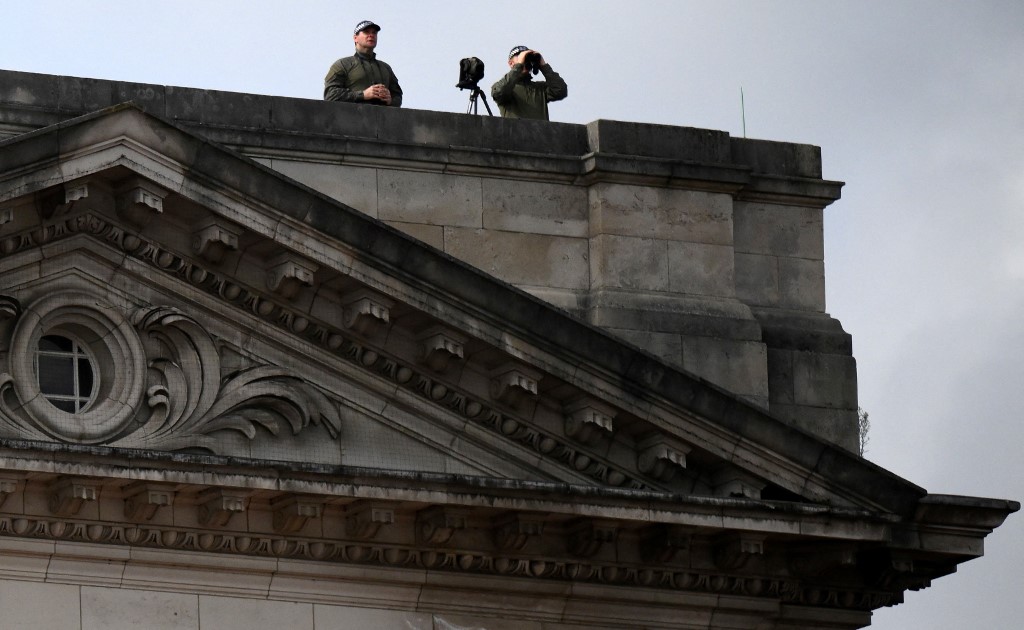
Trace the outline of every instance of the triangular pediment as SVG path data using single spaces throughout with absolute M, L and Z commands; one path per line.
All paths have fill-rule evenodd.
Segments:
M 235 153 L 128 106 L 121 106 L 6 141 L 0 165 L 0 211 L 10 218 L 0 228 L 5 354 L 4 437 L 173 452 L 198 449 L 219 455 L 642 490 L 724 498 L 773 499 L 901 511 L 925 494 L 921 489 L 807 433 L 783 424 L 756 407 L 380 223 Z M 34 381 L 30 353 L 46 324 L 88 337 L 75 316 L 99 323 L 97 351 L 117 373 L 99 424 L 74 428 L 72 414 L 51 414 Z

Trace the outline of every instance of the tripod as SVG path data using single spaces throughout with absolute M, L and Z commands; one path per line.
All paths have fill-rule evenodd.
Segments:
M 493 114 L 489 106 L 486 96 L 478 86 L 477 84 L 474 84 L 465 88 L 460 87 L 460 89 L 470 89 L 469 103 L 467 107 L 467 114 L 478 114 L 478 97 L 482 98 L 482 100 L 488 115 L 493 117 Z

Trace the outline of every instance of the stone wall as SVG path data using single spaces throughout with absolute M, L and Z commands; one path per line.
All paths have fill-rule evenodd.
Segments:
M 848 334 L 824 311 L 823 208 L 838 198 L 841 184 L 821 179 L 820 150 L 812 146 L 732 138 L 721 131 L 606 121 L 577 125 L 409 110 L 0 71 L 0 137 L 10 136 L 128 100 L 212 141 L 227 144 L 263 164 L 568 311 L 787 420 L 852 450 L 856 448 L 856 370 Z

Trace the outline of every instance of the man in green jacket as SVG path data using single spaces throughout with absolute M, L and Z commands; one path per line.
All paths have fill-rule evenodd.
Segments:
M 330 101 L 341 101 L 395 106 L 400 107 L 402 103 L 402 90 L 394 73 L 388 64 L 377 59 L 374 51 L 380 26 L 369 20 L 365 20 L 356 25 L 354 32 L 355 54 L 338 60 L 332 65 L 325 79 L 324 99 Z
M 567 84 L 546 62 L 541 54 L 525 46 L 514 46 L 507 57 L 510 71 L 492 86 L 492 98 L 498 106 L 502 116 L 508 118 L 523 118 L 549 120 L 548 103 L 561 100 L 567 97 Z M 532 81 L 530 69 L 532 65 L 534 75 L 539 71 L 544 77 L 545 81 Z

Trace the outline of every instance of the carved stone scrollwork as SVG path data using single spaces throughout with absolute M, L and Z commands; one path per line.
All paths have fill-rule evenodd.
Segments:
M 317 519 L 321 517 L 323 510 L 323 501 L 319 499 L 296 496 L 287 496 L 270 504 L 273 511 L 273 525 L 274 531 L 282 534 L 299 532 L 310 519 Z
M 544 521 L 542 517 L 516 513 L 500 516 L 493 522 L 492 529 L 496 546 L 503 551 L 517 551 L 522 549 L 530 539 L 538 537 L 543 533 Z
M 616 414 L 615 409 L 587 396 L 572 401 L 564 407 L 565 415 L 565 430 L 567 435 L 584 444 L 594 444 L 604 437 L 613 434 L 613 419 Z
M 416 535 L 418 544 L 431 545 L 441 545 L 449 541 L 457 530 L 465 529 L 467 525 L 468 510 L 443 506 L 433 506 L 417 512 L 416 521 Z
M 660 524 L 646 528 L 641 532 L 639 541 L 641 556 L 646 562 L 655 562 L 662 563 L 674 561 L 679 554 L 689 552 L 692 536 L 691 532 L 681 527 L 664 524 Z
M 200 525 L 207 527 L 225 527 L 234 515 L 245 512 L 248 506 L 249 493 L 245 491 L 232 491 L 215 488 L 202 492 L 197 499 L 197 520 Z
M 438 372 L 444 372 L 452 361 L 461 361 L 464 357 L 464 351 L 465 337 L 443 326 L 436 326 L 428 329 L 419 335 L 423 348 L 423 362 L 431 369 Z
M 361 500 L 353 503 L 346 508 L 346 535 L 362 540 L 369 540 L 375 538 L 383 526 L 395 524 L 395 503 Z
M 581 557 L 590 557 L 596 554 L 605 543 L 614 543 L 617 537 L 618 527 L 616 523 L 609 521 L 586 519 L 580 519 L 571 523 L 566 527 L 567 549 L 573 555 Z
M 764 544 L 765 536 L 757 534 L 746 534 L 738 533 L 724 536 L 715 543 L 714 555 L 717 566 L 723 570 L 734 570 L 744 567 L 753 557 L 764 556 Z
M 224 430 L 238 431 L 251 439 L 255 438 L 259 426 L 275 435 L 287 426 L 295 435 L 312 423 L 324 427 L 331 437 L 337 437 L 340 430 L 340 418 L 337 406 L 304 380 L 277 366 L 259 366 L 242 370 L 222 380 L 220 358 L 214 341 L 198 322 L 173 308 L 153 307 L 138 311 L 132 320 L 145 335 L 151 375 L 155 379 L 146 392 L 150 416 L 142 422 L 140 428 L 114 444 L 122 446 L 174 449 L 192 447 L 204 447 L 216 452 L 218 443 L 210 434 Z
M 390 322 L 390 311 L 394 303 L 390 300 L 369 290 L 360 290 L 345 298 L 343 310 L 343 326 L 365 337 L 372 337 L 386 329 Z
M 20 316 L 22 309 L 19 301 L 13 297 L 0 295 L 0 323 L 10 320 L 15 320 Z
M 637 445 L 638 457 L 638 467 L 640 471 L 664 482 L 671 481 L 678 472 L 686 468 L 686 457 L 691 449 L 680 442 L 663 435 L 654 435 L 640 441 Z
M 126 519 L 135 522 L 142 522 L 151 520 L 159 508 L 173 505 L 175 491 L 166 485 L 147 483 L 136 483 L 126 488 L 124 492 L 124 511 Z
M 116 199 L 116 208 L 118 216 L 132 224 L 139 227 L 145 227 L 155 215 L 163 214 L 163 200 L 167 196 L 168 191 L 143 178 L 136 177 L 130 179 L 118 189 Z
M 542 375 L 541 373 L 521 365 L 509 363 L 501 366 L 491 372 L 491 379 L 490 392 L 493 399 L 515 407 L 527 399 L 538 397 L 538 382 Z
M 266 285 L 270 290 L 287 299 L 293 298 L 302 287 L 312 286 L 317 266 L 292 253 L 285 252 L 268 261 Z
M 213 219 L 200 224 L 193 229 L 192 236 L 192 247 L 196 254 L 208 261 L 215 264 L 220 263 L 227 252 L 237 250 L 239 246 L 238 239 L 242 232 L 241 228 L 228 224 L 225 220 Z
M 61 477 L 52 482 L 48 488 L 48 508 L 52 514 L 63 517 L 69 517 L 78 514 L 85 502 L 96 501 L 99 496 L 101 484 L 99 480 L 70 477 Z

